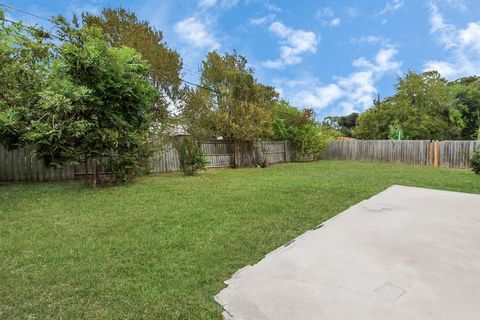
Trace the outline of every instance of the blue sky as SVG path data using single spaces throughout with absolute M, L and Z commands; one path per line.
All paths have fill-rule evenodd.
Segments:
M 214 49 L 222 52 L 235 50 L 246 57 L 255 69 L 257 78 L 263 83 L 275 86 L 284 97 L 298 107 L 310 107 L 315 109 L 319 118 L 366 110 L 377 95 L 384 97 L 393 94 L 396 77 L 409 70 L 419 72 L 425 70 L 436 69 L 449 79 L 480 73 L 480 0 L 431 0 L 325 1 L 315 0 L 293 1 L 227 0 L 182 0 L 146 1 L 58 0 L 47 1 L 33 0 L 10 0 L 0 2 L 45 17 L 60 13 L 69 16 L 74 12 L 88 11 L 98 13 L 104 6 L 113 7 L 122 6 L 134 11 L 143 19 L 148 20 L 164 33 L 167 44 L 181 53 L 185 66 L 184 77 L 191 81 L 198 81 L 198 67 L 208 51 Z M 30 24 L 47 25 L 41 20 L 13 11 L 8 14 L 10 18 L 22 20 Z

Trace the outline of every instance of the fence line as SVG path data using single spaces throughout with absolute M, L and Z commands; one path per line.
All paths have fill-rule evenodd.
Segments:
M 35 155 L 35 149 L 31 147 L 20 148 L 13 150 L 8 150 L 0 145 L 0 182 L 21 181 L 57 181 L 78 179 L 83 177 L 92 173 L 92 168 L 91 161 L 83 162 L 76 165 L 66 165 L 60 168 L 47 167 L 42 159 L 37 159 Z M 208 161 L 207 168 L 225 168 L 232 167 L 236 165 L 243 166 L 252 166 L 257 164 L 260 158 L 262 153 L 266 154 L 268 163 L 275 163 L 292 161 L 294 149 L 285 141 L 278 142 L 272 141 L 258 142 L 254 144 L 247 143 L 237 150 L 232 142 L 218 141 L 201 142 L 201 147 L 204 154 Z M 150 160 L 150 168 L 153 173 L 171 172 L 180 170 L 179 156 L 175 147 L 170 143 L 165 146 L 162 150 L 153 154 Z
M 404 140 L 400 141 L 392 140 L 338 140 L 333 142 L 324 153 L 322 158 L 333 160 L 349 160 L 368 161 L 388 163 L 402 163 L 422 165 L 436 165 L 441 167 L 460 168 L 470 168 L 470 159 L 474 152 L 480 149 L 480 141 L 450 141 L 432 142 L 428 140 Z
M 478 150 L 480 150 L 480 141 L 442 141 L 438 143 L 438 158 L 439 166 L 443 167 L 456 168 L 470 168 L 470 160 L 473 154 Z
M 420 165 L 436 165 L 441 167 L 458 168 L 469 168 L 471 157 L 475 151 L 480 150 L 480 141 L 451 141 L 431 142 L 427 140 L 404 141 L 382 140 L 337 140 L 332 143 L 323 154 L 322 159 L 370 161 L 388 163 L 404 163 Z M 0 145 L 0 182 L 15 181 L 53 181 L 72 180 L 92 173 L 91 161 L 84 162 L 77 165 L 66 165 L 62 168 L 54 168 L 45 166 L 43 160 L 35 158 L 35 148 L 29 147 L 9 150 Z M 251 166 L 259 163 L 263 155 L 266 155 L 268 163 L 278 163 L 296 160 L 297 154 L 291 144 L 285 141 L 266 141 L 250 144 L 236 145 L 230 142 L 220 141 L 201 142 L 201 148 L 209 162 L 207 168 L 224 168 L 236 166 Z M 178 152 L 172 144 L 168 144 L 160 151 L 153 154 L 150 161 L 151 172 L 157 173 L 176 171 L 180 171 L 179 157 Z
M 425 140 L 405 141 L 381 140 L 338 140 L 333 142 L 325 152 L 323 156 L 324 159 L 339 160 L 350 160 L 369 161 L 387 163 L 401 163 L 429 165 L 429 152 L 430 141 Z

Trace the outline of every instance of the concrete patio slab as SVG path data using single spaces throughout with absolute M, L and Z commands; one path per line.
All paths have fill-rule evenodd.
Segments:
M 322 227 L 304 234 L 289 244 L 275 250 L 258 263 L 240 270 L 225 284 L 229 285 L 214 298 L 223 306 L 225 319 L 242 320 L 317 320 L 321 319 L 336 320 L 361 319 L 373 320 L 418 319 L 473 320 L 480 319 L 480 195 L 467 194 L 409 187 L 393 186 L 383 192 L 352 207 L 324 223 Z

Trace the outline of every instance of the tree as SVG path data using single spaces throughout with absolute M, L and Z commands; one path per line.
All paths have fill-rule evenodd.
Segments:
M 257 82 L 253 74 L 253 69 L 247 66 L 246 58 L 236 53 L 227 53 L 222 57 L 215 51 L 209 53 L 203 63 L 201 79 L 202 86 L 211 89 L 206 92 L 208 104 L 215 120 L 215 126 L 214 131 L 216 135 L 232 141 L 251 141 L 271 133 L 272 110 L 278 94 L 273 87 L 265 86 Z
M 475 139 L 480 140 L 480 77 L 476 76 L 461 78 L 448 84 L 449 89 L 453 94 L 455 98 L 454 107 L 454 111 L 462 126 L 461 133 L 461 139 L 468 140 Z
M 16 124 L 19 129 L 14 134 L 19 143 L 35 145 L 38 158 L 42 157 L 48 165 L 60 166 L 69 162 L 75 162 L 82 158 L 92 159 L 94 169 L 92 184 L 96 185 L 97 175 L 96 166 L 104 155 L 117 154 L 112 163 L 113 174 L 117 181 L 126 181 L 134 175 L 146 156 L 147 139 L 152 119 L 150 106 L 158 94 L 148 79 L 149 66 L 134 49 L 127 47 L 117 48 L 111 47 L 98 28 L 84 27 L 78 30 L 71 26 L 66 19 L 61 16 L 53 20 L 57 27 L 60 39 L 66 39 L 56 47 L 55 56 L 48 66 L 45 85 L 34 90 L 36 99 L 33 103 L 24 106 L 22 116 Z M 5 114 L 15 113 L 17 106 L 7 106 Z M 3 121 L 0 126 L 5 127 Z
M 152 109 L 158 121 L 167 122 L 169 105 L 182 97 L 181 81 L 180 74 L 182 67 L 182 61 L 178 52 L 168 47 L 164 41 L 163 33 L 157 30 L 147 21 L 138 20 L 136 14 L 123 8 L 104 8 L 100 14 L 83 13 L 81 17 L 85 25 L 99 27 L 107 38 L 111 46 L 119 48 L 126 46 L 133 48 L 149 63 L 148 78 L 160 93 L 152 105 Z
M 434 139 L 439 140 L 456 139 L 460 136 L 461 124 L 453 108 L 454 98 L 447 86 L 447 82 L 436 70 L 419 74 L 411 72 L 407 73 L 404 78 L 398 78 L 395 95 L 382 101 L 376 100 L 373 107 L 358 117 L 358 124 L 354 131 L 355 137 L 363 139 L 384 139 L 388 138 L 391 126 L 395 126 L 399 130 L 401 130 L 407 139 Z
M 260 84 L 254 77 L 254 72 L 252 68 L 248 67 L 246 58 L 236 53 L 226 53 L 222 56 L 214 51 L 209 53 L 202 64 L 201 85 L 194 90 L 189 90 L 186 95 L 187 99 L 181 109 L 182 120 L 190 126 L 189 130 L 197 137 L 197 131 L 201 137 L 215 137 L 234 142 L 235 146 L 235 151 L 238 155 L 247 153 L 253 145 L 254 141 L 271 135 L 272 112 L 274 105 L 278 98 L 278 94 L 274 88 Z M 244 166 L 242 157 L 236 156 L 236 166 Z
M 395 105 L 393 96 L 381 101 L 379 98 L 373 101 L 373 107 L 360 114 L 357 120 L 357 126 L 354 128 L 353 133 L 354 137 L 367 140 L 388 139 L 391 124 L 395 125 L 397 121 L 395 117 L 395 113 L 394 111 Z
M 350 114 L 345 116 L 334 116 L 326 117 L 322 123 L 323 126 L 331 127 L 341 132 L 343 136 L 348 137 L 353 137 L 353 129 L 356 127 L 359 114 L 354 112 Z
M 290 105 L 287 101 L 282 100 L 277 102 L 274 110 L 275 116 L 273 123 L 273 138 L 277 140 L 289 140 L 294 144 L 302 155 L 316 155 L 322 153 L 333 138 L 339 136 L 340 132 L 333 128 L 328 126 L 324 126 L 316 122 L 314 110 L 310 109 L 300 110 Z
M 40 29 L 34 28 L 26 28 L 20 23 L 9 23 L 2 19 L 5 12 L 0 10 L 0 123 L 0 144 L 12 149 L 24 144 L 23 136 L 30 129 L 25 124 L 31 116 L 30 111 L 34 110 L 40 99 L 40 91 L 46 86 L 46 76 L 52 53 L 52 46 L 49 35 Z

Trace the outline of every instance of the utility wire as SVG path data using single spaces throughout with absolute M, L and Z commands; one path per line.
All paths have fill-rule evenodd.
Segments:
M 3 7 L 7 8 L 11 10 L 15 10 L 16 11 L 24 14 L 29 15 L 38 19 L 46 21 L 50 23 L 52 23 L 50 20 L 32 13 L 30 13 L 26 11 L 22 10 L 10 5 L 2 4 L 0 2 L 0 6 Z
M 183 70 L 193 73 L 200 74 L 202 73 L 200 71 L 196 71 L 185 67 L 183 67 Z
M 21 26 L 35 31 L 42 32 L 53 38 L 63 41 L 63 39 L 48 32 L 40 28 L 35 27 L 26 25 L 19 21 L 15 21 L 8 19 L 4 17 L 0 17 L 4 21 L 15 24 L 20 24 Z M 46 21 L 53 24 L 50 20 L 35 14 L 16 8 L 16 7 L 0 3 L 0 6 L 3 7 L 20 12 L 21 13 Z M 225 95 L 222 93 L 217 91 L 199 84 L 198 84 L 179 78 L 183 82 L 190 85 L 221 95 Z M 188 68 L 182 68 L 185 70 L 190 72 L 194 72 L 201 75 L 201 72 L 192 70 Z M 287 114 L 281 111 L 277 110 L 277 112 Z M 57 26 L 53 26 L 57 28 Z
M 43 29 L 39 28 L 24 24 L 22 22 L 18 21 L 14 21 L 10 19 L 4 17 L 0 17 L 0 20 L 14 24 L 18 24 L 22 26 L 24 28 L 35 31 L 44 33 L 45 34 L 52 38 L 54 38 L 60 40 L 65 40 L 49 32 Z
M 65 40 L 48 32 L 40 28 L 28 25 L 25 24 L 19 21 L 14 21 L 10 19 L 4 17 L 0 17 L 1 20 L 14 24 L 18 24 L 25 28 L 35 31 L 40 32 L 42 32 L 51 37 L 60 40 Z M 217 94 L 223 94 L 213 89 L 212 89 L 180 78 L 181 81 L 187 84 L 200 88 L 204 89 Z M 49 22 L 53 23 L 47 19 L 44 18 L 30 13 L 20 9 L 16 9 L 15 7 L 2 4 L 0 4 L 0 6 L 15 10 L 32 16 Z M 195 71 L 185 68 L 184 69 L 189 71 L 193 72 Z

